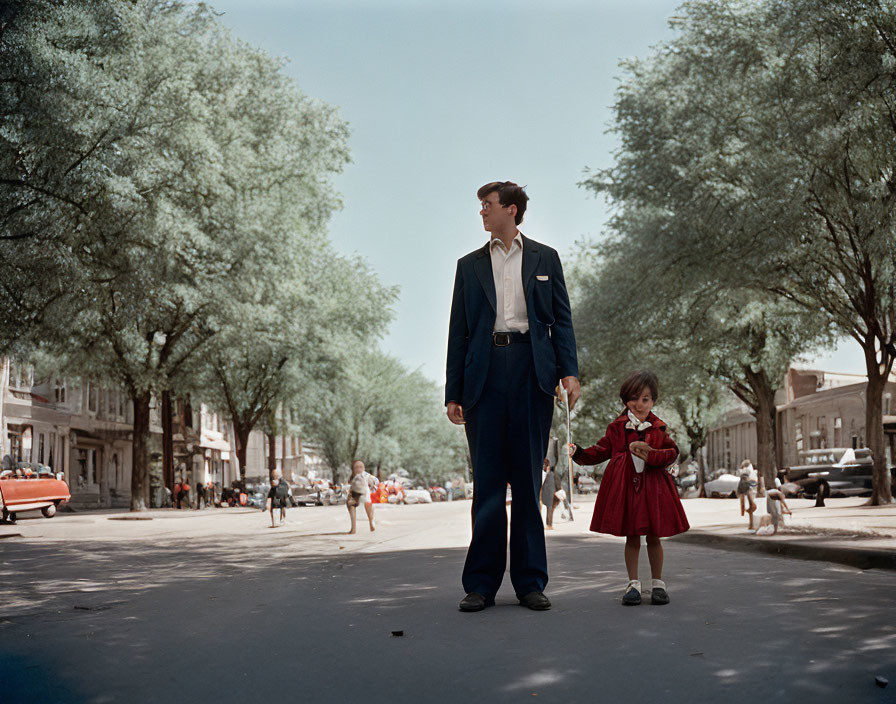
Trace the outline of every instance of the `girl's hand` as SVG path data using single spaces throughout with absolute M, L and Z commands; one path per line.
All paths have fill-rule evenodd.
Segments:
M 571 458 L 575 453 L 577 448 L 576 444 L 572 443 L 568 443 L 568 453 Z
M 631 442 L 629 448 L 632 454 L 640 458 L 646 462 L 649 453 L 652 449 L 646 442 L 640 441 Z

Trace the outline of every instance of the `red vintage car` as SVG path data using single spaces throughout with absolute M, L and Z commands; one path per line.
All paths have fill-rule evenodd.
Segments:
M 15 522 L 18 512 L 40 509 L 45 517 L 49 518 L 55 515 L 57 506 L 71 499 L 69 487 L 61 478 L 61 473 L 55 476 L 49 466 L 27 463 L 18 463 L 14 469 L 5 469 L 0 472 L 0 507 L 3 521 Z

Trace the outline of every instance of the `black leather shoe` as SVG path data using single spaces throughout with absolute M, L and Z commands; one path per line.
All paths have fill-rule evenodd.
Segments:
M 651 593 L 651 603 L 654 605 L 664 605 L 669 603 L 670 599 L 665 589 L 658 587 L 653 587 Z
M 640 605 L 642 600 L 641 594 L 640 590 L 633 586 L 631 586 L 625 593 L 621 602 L 625 605 Z
M 459 605 L 459 610 L 463 612 L 476 612 L 485 609 L 489 604 L 487 598 L 477 592 L 471 592 L 462 599 Z
M 533 591 L 519 598 L 519 604 L 530 609 L 540 611 L 549 610 L 551 607 L 551 601 L 541 592 L 537 591 Z

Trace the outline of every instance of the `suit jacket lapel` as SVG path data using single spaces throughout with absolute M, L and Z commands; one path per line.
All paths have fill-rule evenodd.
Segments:
M 478 278 L 485 292 L 487 298 L 493 310 L 496 311 L 496 296 L 493 273 L 489 251 L 489 244 L 487 243 L 479 252 L 474 262 L 474 268 Z
M 531 240 L 521 234 L 523 242 L 522 275 L 522 281 L 524 293 L 527 300 L 529 295 L 532 279 L 534 275 L 541 256 L 538 246 Z

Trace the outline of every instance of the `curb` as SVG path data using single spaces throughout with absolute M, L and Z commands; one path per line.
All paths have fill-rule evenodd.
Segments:
M 697 544 L 727 550 L 760 552 L 773 555 L 807 560 L 832 562 L 862 569 L 877 569 L 896 570 L 896 550 L 890 550 L 858 547 L 850 548 L 814 543 L 798 540 L 771 540 L 713 534 L 692 530 L 669 539 L 677 542 Z

